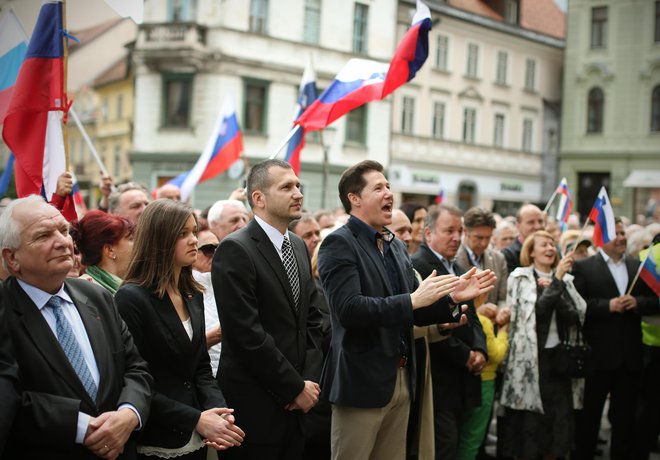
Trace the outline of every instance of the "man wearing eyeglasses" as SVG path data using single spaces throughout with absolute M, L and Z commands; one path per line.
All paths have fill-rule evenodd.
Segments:
M 193 275 L 196 280 L 204 286 L 204 302 L 207 346 L 211 363 L 213 375 L 215 376 L 218 368 L 222 344 L 221 342 L 222 336 L 211 278 L 211 269 L 212 261 L 215 251 L 219 244 L 218 238 L 210 230 L 203 230 L 198 233 L 198 249 L 197 258 L 193 266 Z

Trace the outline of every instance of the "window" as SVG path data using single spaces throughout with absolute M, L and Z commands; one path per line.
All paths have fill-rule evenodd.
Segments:
M 587 132 L 590 133 L 601 133 L 603 130 L 604 98 L 603 92 L 600 88 L 596 87 L 590 90 L 588 94 L 588 109 Z
M 119 178 L 121 174 L 121 146 L 117 143 L 114 148 L 114 178 Z
M 508 54 L 508 53 L 504 51 L 498 51 L 497 56 L 496 83 L 504 85 L 508 82 L 507 81 Z
M 505 0 L 505 21 L 511 24 L 518 24 L 518 0 Z
M 168 7 L 167 15 L 169 22 L 187 22 L 196 20 L 197 0 L 168 0 Z
M 523 121 L 522 150 L 526 152 L 532 152 L 533 136 L 533 120 L 526 117 Z
M 444 138 L 445 112 L 445 104 L 441 102 L 434 102 L 433 119 L 433 124 L 432 129 L 433 137 L 439 139 Z
M 109 101 L 107 97 L 104 97 L 102 102 L 102 106 L 101 111 L 102 121 L 107 122 L 109 118 Z
M 464 212 L 476 205 L 475 204 L 476 192 L 476 188 L 475 184 L 471 183 L 461 182 L 459 186 L 457 200 L 458 207 Z
M 346 140 L 366 144 L 366 117 L 367 119 L 366 104 L 353 110 L 347 114 L 346 129 Z
M 117 96 L 116 105 L 117 103 L 116 116 L 117 120 L 119 120 L 123 119 L 123 94 L 122 96 L 121 94 Z
M 596 7 L 592 8 L 591 37 L 591 48 L 603 48 L 607 46 L 607 25 L 608 7 Z
M 353 43 L 353 52 L 360 54 L 367 54 L 368 50 L 367 46 L 368 28 L 368 13 L 369 9 L 368 6 L 360 3 L 355 3 L 354 20 Z
M 653 89 L 652 96 L 652 102 L 651 125 L 651 131 L 656 132 L 660 132 L 660 84 Z
M 660 1 L 656 1 L 655 4 L 655 20 L 654 39 L 655 43 L 656 43 L 660 42 Z
M 525 74 L 524 89 L 528 91 L 534 91 L 536 87 L 535 79 L 536 69 L 536 62 L 532 59 L 527 59 L 526 61 Z
M 245 119 L 244 124 L 246 132 L 259 133 L 266 133 L 267 95 L 268 97 L 268 83 L 262 81 L 250 80 L 245 82 L 244 93 L 244 115 Z
M 469 43 L 467 53 L 467 61 L 466 76 L 473 78 L 477 78 L 478 64 L 478 56 L 479 48 L 477 44 L 473 43 Z
M 268 19 L 268 0 L 251 0 L 250 8 L 249 27 L 249 31 L 260 34 L 268 34 L 268 29 L 267 25 Z
M 405 134 L 413 134 L 414 114 L 414 108 L 415 102 L 414 98 L 404 96 L 403 99 L 402 122 L 401 125 L 401 132 Z
M 476 109 L 470 108 L 465 108 L 464 111 L 463 134 L 463 141 L 467 143 L 475 143 L 476 114 Z
M 163 75 L 163 102 L 162 125 L 165 127 L 188 127 L 189 125 L 191 110 L 193 76 L 188 74 L 180 74 L 176 75 Z
M 438 35 L 437 38 L 436 63 L 436 68 L 440 70 L 448 70 L 448 43 L 449 37 L 442 35 Z
M 494 120 L 494 128 L 493 143 L 494 147 L 501 148 L 504 146 L 504 140 L 505 116 L 502 114 L 496 114 Z
M 305 6 L 304 23 L 303 40 L 308 43 L 317 44 L 319 43 L 320 29 L 321 0 L 305 0 Z

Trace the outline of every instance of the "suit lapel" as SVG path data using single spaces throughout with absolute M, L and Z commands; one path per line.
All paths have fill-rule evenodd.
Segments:
M 424 251 L 423 255 L 427 263 L 428 263 L 435 269 L 438 275 L 445 275 L 449 274 L 445 266 L 431 250 L 426 244 L 422 244 L 419 250 Z
M 607 264 L 602 255 L 599 252 L 596 256 L 596 258 L 599 269 L 604 277 L 607 279 L 607 284 L 611 286 L 613 290 L 612 292 L 616 293 L 616 296 L 620 296 L 618 286 Z M 629 283 L 631 279 L 629 275 Z
M 187 334 L 172 302 L 166 293 L 162 299 L 157 297 L 155 293 L 151 295 L 155 313 L 165 325 L 171 336 L 171 340 L 167 341 L 172 351 L 183 360 L 183 356 L 190 356 L 191 342 Z M 183 300 L 187 307 L 186 299 Z M 190 309 L 188 309 L 191 317 Z

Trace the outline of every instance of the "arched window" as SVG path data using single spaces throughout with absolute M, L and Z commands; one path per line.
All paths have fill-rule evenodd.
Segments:
M 653 89 L 652 96 L 651 124 L 651 132 L 660 132 L 660 84 Z
M 602 89 L 595 87 L 590 90 L 588 96 L 588 110 L 587 133 L 601 133 L 603 130 L 604 102 L 604 95 Z

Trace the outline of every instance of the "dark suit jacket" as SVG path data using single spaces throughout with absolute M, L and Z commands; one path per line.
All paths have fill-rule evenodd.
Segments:
M 236 422 L 246 433 L 247 439 L 254 443 L 280 444 L 289 423 L 302 423 L 301 412 L 284 410 L 304 388 L 304 380 L 316 380 L 322 361 L 320 347 L 321 323 L 317 308 L 317 293 L 305 244 L 300 238 L 290 232 L 289 236 L 298 267 L 300 285 L 299 310 L 295 310 L 292 292 L 285 269 L 276 249 L 257 221 L 253 220 L 244 228 L 223 239 L 213 259 L 212 278 L 223 336 L 223 345 L 217 378 L 230 407 L 235 409 Z M 318 370 L 310 369 L 313 360 Z
M 154 379 L 154 392 L 151 409 L 151 417 L 139 440 L 139 444 L 172 448 L 182 447 L 188 442 L 203 411 L 215 407 L 226 407 L 226 402 L 212 374 L 206 344 L 204 318 L 203 297 L 201 293 L 185 300 L 192 324 L 194 338 L 190 340 L 169 297 L 158 298 L 154 290 L 132 284 L 126 284 L 119 289 L 115 296 L 118 309 L 133 336 L 138 350 L 147 362 Z
M 521 266 L 520 261 L 520 255 L 522 248 L 522 244 L 517 236 L 512 243 L 508 246 L 502 250 L 502 254 L 505 256 L 507 264 L 508 272 L 510 274 L 517 268 Z
M 18 391 L 18 369 L 16 363 L 15 357 L 5 313 L 6 309 L 5 302 L 2 301 L 2 295 L 3 286 L 0 281 L 0 396 L 0 459 L 17 411 L 19 406 L 20 398 Z
M 481 405 L 481 378 L 469 372 L 464 363 L 468 361 L 470 350 L 482 351 L 487 360 L 486 338 L 472 301 L 466 303 L 468 307 L 467 313 L 468 321 L 467 325 L 454 329 L 450 337 L 446 340 L 429 344 L 429 351 L 433 384 L 434 406 L 438 409 L 466 409 Z M 435 269 L 440 276 L 448 274 L 444 265 L 425 243 L 413 256 L 413 265 L 423 278 L 428 276 Z M 459 275 L 466 271 L 457 265 Z
M 508 273 L 507 265 L 505 257 L 499 252 L 491 249 L 485 249 L 483 256 L 483 269 L 489 269 L 493 271 L 497 278 L 494 288 L 489 294 L 487 301 L 496 305 L 506 302 Z M 468 252 L 464 244 L 461 244 L 456 256 L 456 263 L 461 267 L 467 270 L 472 267 Z
M 394 295 L 380 253 L 364 227 L 351 218 L 347 224 L 327 236 L 322 243 L 319 254 L 319 271 L 330 306 L 332 317 L 332 339 L 321 381 L 322 395 L 334 404 L 363 408 L 383 407 L 391 400 L 394 390 L 400 354 L 399 345 L 402 327 L 406 329 L 410 353 L 408 369 L 411 399 L 415 394 L 415 357 L 412 334 L 412 324 L 421 326 L 452 321 L 446 298 L 428 307 L 413 311 L 410 294 L 418 285 L 411 262 L 403 243 L 397 239 L 393 240 L 390 247 L 396 260 L 400 284 L 403 294 Z
M 638 280 L 631 294 L 636 298 L 638 307 L 636 312 L 613 313 L 609 312 L 609 300 L 620 295 L 607 264 L 600 253 L 575 263 L 572 272 L 575 277 L 574 284 L 577 290 L 587 303 L 586 321 L 584 327 L 584 339 L 592 346 L 592 369 L 597 370 L 613 370 L 623 368 L 630 370 L 640 370 L 642 365 L 641 315 L 658 313 L 658 303 L 657 298 L 643 280 Z M 640 262 L 626 257 L 626 263 L 629 279 L 627 289 L 634 278 Z
M 94 417 L 103 412 L 116 410 L 119 405 L 126 403 L 133 405 L 140 413 L 143 425 L 147 422 L 153 381 L 146 364 L 139 354 L 128 329 L 117 312 L 112 296 L 104 289 L 85 280 L 67 279 L 64 285 L 80 314 L 90 340 L 100 375 L 100 381 L 96 403 L 88 395 L 52 331 L 41 313 L 14 278 L 6 280 L 4 301 L 7 306 L 9 324 L 19 370 L 19 380 L 22 393 L 22 402 L 3 458 L 41 458 L 45 455 L 51 459 L 79 459 L 94 458 L 84 446 L 75 444 L 77 420 L 79 410 Z M 125 454 L 134 454 L 134 445 L 126 445 Z

